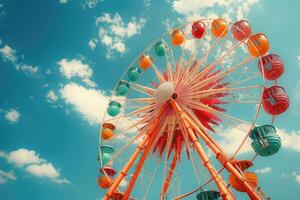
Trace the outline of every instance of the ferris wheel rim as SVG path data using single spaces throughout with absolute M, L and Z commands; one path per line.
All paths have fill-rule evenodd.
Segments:
M 117 86 L 120 81 L 125 81 L 121 79 L 123 78 L 127 71 L 127 70 L 135 64 L 139 57 L 138 55 L 131 64 L 127 67 L 125 71 L 121 76 L 121 77 L 117 83 L 109 99 L 109 103 L 113 98 L 113 97 L 115 94 Z M 142 54 L 147 51 L 150 47 L 153 47 L 156 42 L 162 39 L 164 35 L 166 35 L 170 33 L 170 31 L 166 31 L 165 33 L 161 35 L 157 38 L 149 45 L 142 51 Z M 254 126 L 260 112 L 260 108 L 262 103 L 262 99 L 261 97 L 259 103 L 259 107 L 257 110 L 255 119 L 252 123 L 253 127 Z M 193 20 L 195 21 L 187 22 L 178 26 L 175 26 L 175 28 L 185 25 L 190 24 L 194 22 L 203 21 L 201 20 Z M 107 111 L 105 111 L 105 113 L 103 117 L 102 122 L 104 122 Z M 99 138 L 99 146 L 100 146 L 102 141 L 101 136 Z M 251 128 L 250 129 L 248 134 L 246 134 L 245 138 L 246 140 L 249 134 L 250 134 Z M 265 78 L 263 73 L 262 75 L 263 79 L 263 83 L 265 84 Z M 237 149 L 235 153 L 235 155 L 238 153 L 239 149 Z M 213 19 L 203 19 L 206 20 L 210 21 Z M 231 23 L 229 23 L 230 26 L 234 25 Z M 261 60 L 261 56 L 259 56 L 259 60 Z M 101 151 L 99 147 L 99 152 Z M 243 144 L 242 142 L 241 147 Z M 264 71 L 261 72 L 264 73 Z M 234 156 L 231 158 L 232 159 Z M 102 166 L 102 163 L 101 164 Z

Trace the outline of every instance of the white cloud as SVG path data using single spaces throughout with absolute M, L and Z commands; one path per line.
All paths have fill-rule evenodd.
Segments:
M 294 102 L 291 105 L 291 109 L 290 107 L 291 112 L 292 112 L 297 115 L 300 116 L 300 79 L 299 79 L 296 84 L 294 88 L 292 93 L 293 95 L 293 97 L 291 97 L 291 102 Z M 300 60 L 299 62 L 299 67 L 300 65 Z
M 18 122 L 21 115 L 20 114 L 16 109 L 11 109 L 7 111 L 6 112 L 5 116 L 4 116 L 6 120 L 7 120 L 11 123 L 16 123 Z
M 0 48 L 0 52 L 4 61 L 14 63 L 17 61 L 16 51 L 9 46 L 8 45 L 4 45 L 4 47 Z
M 94 87 L 97 85 L 91 80 L 92 74 L 93 76 L 93 71 L 88 64 L 85 64 L 81 61 L 83 60 L 76 59 L 70 60 L 70 61 L 66 59 L 62 59 L 62 60 L 58 62 L 58 63 L 60 67 L 60 71 L 64 77 L 65 76 L 68 79 L 70 79 L 74 77 L 80 77 L 84 83 L 85 82 L 88 85 L 92 87 Z
M 119 186 L 122 188 L 126 188 L 128 184 L 128 181 L 125 179 L 124 179 L 121 181 Z
M 185 14 L 188 13 L 196 11 L 194 10 L 204 9 L 208 7 L 211 7 L 215 5 L 218 1 L 219 0 L 209 0 L 211 1 L 203 0 L 176 0 L 172 2 L 172 6 L 175 11 L 181 14 Z M 221 0 L 220 2 L 222 2 Z
M 29 64 L 23 64 L 21 61 L 23 60 L 23 56 L 18 57 L 17 55 L 17 51 L 12 48 L 6 44 L 1 48 L 0 49 L 0 53 L 4 61 L 7 62 L 11 63 L 18 71 L 22 71 L 26 73 L 24 74 L 31 75 L 37 73 L 39 69 L 37 66 L 27 65 Z M 2 40 L 0 43 L 1 44 L 2 44 Z
M 300 130 L 296 131 L 287 132 L 287 131 L 283 129 L 279 129 L 277 128 L 278 135 L 280 136 L 282 143 L 282 147 L 288 149 L 293 150 L 299 152 L 300 152 Z
M 83 4 L 83 8 L 86 8 L 84 9 L 89 8 L 90 9 L 95 8 L 100 1 L 101 0 L 85 0 L 85 2 Z
M 233 127 L 229 128 L 222 132 L 219 132 L 218 136 L 219 136 L 218 140 L 220 144 L 223 148 L 228 154 L 232 155 L 241 143 L 244 137 L 249 129 L 249 125 L 243 124 L 240 125 L 235 127 Z M 283 129 L 277 128 L 276 127 L 277 133 L 281 138 L 282 148 L 285 149 L 292 150 L 298 152 L 300 152 L 300 130 L 296 131 L 293 131 L 289 132 Z M 251 140 L 252 139 L 248 138 L 239 153 L 243 154 L 244 153 L 254 152 L 251 146 Z
M 176 0 L 172 2 L 173 10 L 189 19 L 193 19 L 202 17 L 209 18 L 213 16 L 214 19 L 215 14 L 218 14 L 218 17 L 222 17 L 230 20 L 234 20 L 246 18 L 250 11 L 253 5 L 259 2 L 259 0 L 212 0 L 208 1 L 204 0 Z
M 62 98 L 67 102 L 65 103 L 70 104 L 74 106 L 75 110 L 79 112 L 83 117 L 83 118 L 89 122 L 89 123 L 94 124 L 101 122 L 103 116 L 105 112 L 108 102 L 108 97 L 101 91 L 93 89 L 88 89 L 82 86 L 75 83 L 69 83 L 62 88 L 60 92 L 61 92 Z
M 93 50 L 95 49 L 98 41 L 97 39 L 91 39 L 88 43 L 89 47 Z
M 255 170 L 255 173 L 266 174 L 271 172 L 271 168 L 270 167 L 266 167 L 264 168 Z
M 36 176 L 41 177 L 55 178 L 59 177 L 60 174 L 59 173 L 53 166 L 51 163 L 47 163 L 49 164 L 42 164 L 40 165 L 34 164 L 27 167 L 26 166 L 26 171 Z
M 114 44 L 113 47 L 115 49 L 119 52 L 123 54 L 124 52 L 125 54 L 126 49 L 125 44 L 121 42 L 118 42 Z
M 238 147 L 242 141 L 243 137 L 247 134 L 247 130 L 249 130 L 249 125 L 245 124 L 242 124 L 235 127 L 231 127 L 227 129 L 224 131 L 218 132 L 218 136 L 220 136 L 220 144 L 223 148 L 228 154 L 232 155 Z M 249 138 L 245 143 L 240 151 L 240 153 L 247 153 L 253 151 L 251 145 L 251 141 Z
M 6 156 L 7 161 L 21 167 L 22 166 L 30 164 L 37 164 L 42 162 L 42 161 L 39 156 L 36 152 L 32 150 L 28 150 L 23 148 L 16 150 L 9 153 Z
M 136 19 L 138 18 L 133 17 L 127 24 L 117 12 L 115 15 L 111 15 L 107 13 L 104 13 L 104 14 L 96 19 L 96 24 L 99 29 L 99 42 L 106 47 L 106 54 L 107 58 L 111 58 L 116 53 L 123 54 L 125 53 L 127 49 L 125 44 L 126 40 L 136 35 L 139 35 L 146 22 L 147 21 L 143 18 Z
M 6 172 L 0 169 L 0 185 L 3 184 L 7 183 L 9 180 L 13 180 L 13 181 L 17 180 L 17 177 L 16 177 L 14 172 L 12 171 Z
M 60 170 L 56 169 L 52 164 L 48 162 L 44 159 L 40 158 L 39 154 L 37 153 L 33 150 L 29 150 L 24 148 L 20 148 L 20 149 L 7 153 L 0 151 L 0 157 L 5 158 L 9 164 L 10 163 L 11 163 L 20 168 L 25 169 L 25 171 L 31 174 L 32 175 L 42 178 L 47 178 L 53 181 L 58 184 L 69 183 L 71 183 L 66 179 L 62 179 L 60 174 Z M 11 179 L 14 180 L 16 179 L 13 172 L 8 172 L 10 173 L 6 173 L 6 177 Z M 1 181 L 1 177 L 3 174 L 0 169 L 0 183 Z
M 295 180 L 299 185 L 300 183 L 300 176 L 297 172 L 293 171 L 295 172 L 292 172 L 293 177 L 294 175 Z
M 58 97 L 57 96 L 53 90 L 49 90 L 49 91 L 46 96 L 49 102 L 53 102 L 57 101 Z
M 39 69 L 36 65 L 35 67 L 30 65 L 24 64 L 22 64 L 18 65 L 20 64 L 16 65 L 16 69 L 19 70 L 23 71 L 27 74 L 34 74 L 38 72 Z
M 298 57 L 297 55 L 297 61 L 299 67 L 300 65 L 300 54 Z
M 69 1 L 67 0 L 59 0 L 59 3 L 64 4 L 65 4 Z
M 144 2 L 145 8 L 149 8 L 151 5 L 151 0 L 144 0 Z

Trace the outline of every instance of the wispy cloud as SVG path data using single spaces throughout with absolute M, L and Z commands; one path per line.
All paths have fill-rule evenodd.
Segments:
M 292 174 L 295 180 L 299 185 L 300 183 L 300 174 L 295 171 L 293 172 L 292 173 Z
M 2 151 L 0 151 L 0 157 L 4 158 L 8 161 L 7 162 L 12 164 L 19 168 L 21 168 L 32 175 L 35 176 L 42 178 L 46 178 L 53 181 L 54 182 L 60 184 L 67 183 L 71 183 L 66 179 L 62 179 L 60 174 L 60 170 L 55 168 L 52 164 L 46 161 L 46 160 L 42 158 L 41 159 L 39 154 L 33 150 L 29 150 L 24 148 L 20 148 L 20 149 L 7 153 Z M 1 176 L 1 171 L 0 174 Z
M 60 5 L 61 4 L 65 4 L 68 3 L 69 0 L 59 0 Z
M 124 54 L 127 50 L 125 42 L 130 38 L 136 35 L 139 35 L 146 22 L 145 18 L 139 18 L 133 17 L 126 23 L 118 13 L 112 15 L 108 13 L 104 13 L 104 14 L 96 19 L 96 25 L 99 30 L 99 34 L 98 38 L 93 38 L 95 39 L 90 40 L 89 45 L 93 50 L 98 42 L 103 45 L 106 49 L 106 58 L 112 58 L 116 54 Z
M 19 70 L 23 71 L 27 74 L 36 74 L 38 72 L 39 68 L 36 66 L 29 65 L 25 64 L 17 64 L 16 67 L 17 70 Z
M 186 18 L 193 19 L 201 17 L 211 18 L 212 17 L 214 18 L 216 14 L 229 20 L 234 20 L 246 18 L 250 11 L 253 6 L 259 2 L 259 0 L 220 0 L 222 1 L 216 0 L 209 0 L 211 1 L 203 0 L 176 0 L 171 2 L 173 10 L 178 13 L 186 17 Z
M 36 74 L 39 70 L 39 67 L 30 65 L 28 64 L 24 64 L 22 60 L 23 60 L 23 56 L 18 56 L 17 51 L 8 45 L 7 44 L 3 44 L 3 41 L 0 38 L 0 46 L 2 43 L 4 47 L 0 48 L 0 54 L 4 62 L 10 63 L 11 64 L 19 71 L 23 71 L 25 74 L 30 75 Z
M 291 98 L 291 102 L 294 102 L 291 105 L 291 111 L 295 114 L 299 116 L 300 116 L 300 78 L 294 86 L 293 92 L 290 94 L 294 94 L 293 95 Z M 300 65 L 300 59 L 299 61 L 299 67 Z
M 0 52 L 2 57 L 4 61 L 8 62 L 13 63 L 17 62 L 17 58 L 18 59 L 16 54 L 16 50 L 15 50 L 9 46 L 5 44 L 1 49 L 0 47 Z
M 92 87 L 96 87 L 96 83 L 91 80 L 92 74 L 93 76 L 93 71 L 88 64 L 82 63 L 84 62 L 80 59 L 75 59 L 71 60 L 65 59 L 60 60 L 58 63 L 60 67 L 59 69 L 62 75 L 68 79 L 70 80 L 71 79 L 74 77 L 80 77 L 83 82 Z
M 88 46 L 93 50 L 96 48 L 98 40 L 97 42 L 97 39 L 92 39 L 88 42 Z
M 49 91 L 46 96 L 48 101 L 48 102 L 53 103 L 57 101 L 58 99 L 58 98 L 56 94 L 53 90 L 49 90 Z
M 103 1 L 101 0 L 84 0 L 84 3 L 82 5 L 84 9 L 92 9 L 96 7 L 100 1 Z
M 17 181 L 17 177 L 16 177 L 14 172 L 12 171 L 6 172 L 0 169 L 0 185 L 3 184 L 7 183 L 9 180 L 15 181 L 16 179 Z
M 255 170 L 255 173 L 265 174 L 270 173 L 272 169 L 270 167 L 266 167 L 264 168 Z
M 6 120 L 13 124 L 18 122 L 21 115 L 17 110 L 12 108 L 13 109 L 10 109 L 6 111 L 5 110 L 5 114 L 4 116 Z

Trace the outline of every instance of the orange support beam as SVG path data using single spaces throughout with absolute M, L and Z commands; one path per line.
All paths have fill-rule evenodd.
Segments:
M 151 135 L 149 134 L 150 139 L 149 140 L 138 163 L 132 177 L 130 181 L 127 189 L 124 194 L 123 198 L 126 199 L 128 199 L 132 191 L 136 181 L 142 168 L 147 157 L 155 140 L 155 137 L 158 129 L 157 124 L 151 134 Z
M 181 120 L 183 123 L 184 127 L 188 132 L 189 138 L 194 148 L 202 160 L 203 162 L 204 168 L 205 166 L 216 184 L 220 192 L 220 196 L 225 200 L 235 200 L 235 199 L 227 187 L 225 182 L 222 177 L 218 174 L 216 170 L 211 163 L 201 145 L 188 121 L 185 116 L 185 114 L 175 101 L 171 101 L 171 103 L 178 116 Z
M 215 153 L 216 157 L 223 166 L 232 174 L 239 180 L 240 180 L 246 189 L 249 196 L 251 196 L 251 200 L 260 200 L 262 199 L 257 192 L 247 181 L 243 174 L 238 171 L 232 164 L 228 158 L 225 153 L 216 143 L 211 140 L 211 138 L 206 135 L 196 124 L 187 114 L 183 112 L 179 105 L 175 101 L 171 99 L 170 102 L 174 109 L 180 116 L 180 117 L 190 125 L 192 129 L 196 131 L 200 137 L 201 137 L 211 150 Z M 200 146 L 200 144 L 198 140 L 195 135 L 193 135 L 196 139 L 195 144 L 199 143 Z
M 118 187 L 121 182 L 127 174 L 127 173 L 137 158 L 139 154 L 142 150 L 144 146 L 148 141 L 149 140 L 149 136 L 147 135 L 145 135 L 144 139 L 141 141 L 136 150 L 121 171 L 121 172 L 117 178 L 116 178 L 106 194 L 104 198 L 104 200 L 109 200 L 109 198 L 115 191 Z
M 167 177 L 165 181 L 163 186 L 163 190 L 161 196 L 162 197 L 164 197 L 169 188 L 172 177 L 173 176 L 177 161 L 177 156 L 178 155 L 174 154 L 174 157 L 170 166 L 169 172 Z
M 109 200 L 109 199 L 113 194 L 116 190 L 121 182 L 127 174 L 130 169 L 136 160 L 139 154 L 143 149 L 145 145 L 147 145 L 150 139 L 150 135 L 155 131 L 160 121 L 160 119 L 162 115 L 166 109 L 167 108 L 167 104 L 165 104 L 161 109 L 158 114 L 157 117 L 150 130 L 144 137 L 131 157 L 126 164 L 122 169 L 120 174 L 118 176 L 114 181 L 112 185 L 107 192 L 104 198 L 104 200 Z

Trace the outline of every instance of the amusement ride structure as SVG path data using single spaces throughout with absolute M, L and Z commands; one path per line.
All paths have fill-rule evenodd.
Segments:
M 111 95 L 107 111 L 101 124 L 99 142 L 99 153 L 98 158 L 100 165 L 98 183 L 104 193 L 101 198 L 105 200 L 150 199 L 174 199 L 223 200 L 246 199 L 256 200 L 271 199 L 260 186 L 257 173 L 251 172 L 254 161 L 277 153 L 281 146 L 281 141 L 273 124 L 276 116 L 286 111 L 289 106 L 289 100 L 284 88 L 276 83 L 284 71 L 284 63 L 278 55 L 269 52 L 270 46 L 266 35 L 262 33 L 254 33 L 248 21 L 241 20 L 231 24 L 223 19 L 201 19 L 177 26 L 168 31 L 155 40 L 133 61 L 121 77 Z

